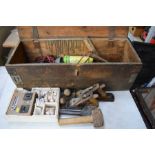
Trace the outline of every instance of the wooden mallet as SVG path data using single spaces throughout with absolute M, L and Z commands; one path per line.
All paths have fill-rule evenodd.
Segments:
M 100 109 L 98 108 L 97 108 L 93 110 L 91 115 L 89 116 L 85 116 L 70 118 L 60 118 L 59 121 L 59 125 L 65 125 L 76 124 L 89 123 L 93 123 L 94 127 L 98 128 L 103 126 L 104 124 L 103 114 L 102 113 Z

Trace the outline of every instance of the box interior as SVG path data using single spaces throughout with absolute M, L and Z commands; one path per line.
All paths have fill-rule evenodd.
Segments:
M 28 40 L 20 43 L 19 45 L 13 54 L 9 62 L 7 63 L 12 64 L 22 64 L 35 63 L 35 58 L 41 56 L 52 55 L 57 56 L 72 55 L 87 56 L 90 52 L 87 48 L 83 43 L 78 48 L 78 44 L 82 41 L 78 38 L 74 39 L 73 37 L 70 41 L 70 39 L 65 38 L 65 39 L 52 40 L 52 39 L 41 39 L 37 42 L 37 46 L 39 42 L 39 47 L 35 46 L 34 41 L 32 40 Z M 101 57 L 105 59 L 109 62 L 133 63 L 140 62 L 140 60 L 131 45 L 128 39 L 123 38 L 116 38 L 111 40 L 107 38 L 89 38 L 91 41 L 96 50 L 97 54 Z M 58 41 L 59 46 L 59 50 L 53 50 L 53 46 L 52 46 L 55 41 Z M 70 46 L 69 50 L 64 48 L 66 46 Z M 74 42 L 75 40 L 75 46 L 74 44 L 72 45 L 73 40 Z M 99 62 L 95 62 L 93 63 L 97 63 Z

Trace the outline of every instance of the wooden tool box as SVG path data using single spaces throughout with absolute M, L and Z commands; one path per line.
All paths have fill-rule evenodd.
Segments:
M 127 38 L 128 31 L 128 27 L 115 27 L 93 26 L 49 26 L 44 27 L 42 26 L 18 26 L 18 30 L 20 38 L 20 42 L 17 47 L 11 49 L 10 55 L 6 64 L 6 68 L 8 72 L 17 86 L 18 87 L 26 88 L 39 87 L 49 87 L 72 88 L 85 88 L 90 86 L 96 83 L 105 83 L 107 86 L 107 90 L 123 90 L 130 89 L 136 77 L 140 70 L 142 65 L 141 61 L 135 51 L 131 44 Z M 76 55 L 83 56 L 90 52 L 88 49 L 88 46 L 80 50 L 75 48 L 79 47 L 78 46 L 78 42 L 85 42 L 84 46 L 88 43 L 84 41 L 89 39 L 96 51 L 100 56 L 109 62 L 98 62 L 79 64 L 51 63 L 34 63 L 35 58 L 42 55 L 44 56 L 48 54 L 57 55 Z M 53 50 L 53 46 L 54 41 L 57 41 L 59 45 L 59 50 Z M 77 42 L 77 46 L 76 44 L 74 48 L 70 43 L 73 41 Z M 63 48 L 65 43 L 68 49 Z

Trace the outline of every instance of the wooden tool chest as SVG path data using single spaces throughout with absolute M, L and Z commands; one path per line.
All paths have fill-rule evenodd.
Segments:
M 20 38 L 20 44 L 15 48 L 11 49 L 10 55 L 6 64 L 6 67 L 8 72 L 17 86 L 18 87 L 26 88 L 39 87 L 49 87 L 72 88 L 85 88 L 96 83 L 105 83 L 107 86 L 107 90 L 123 90 L 130 89 L 134 81 L 140 70 L 142 65 L 141 61 L 128 39 L 127 40 L 128 27 L 115 27 L 93 26 L 49 26 L 44 27 L 42 26 L 18 26 L 18 30 Z M 87 55 L 89 51 L 86 45 L 88 40 L 90 41 L 99 56 L 107 60 L 106 62 L 99 62 L 76 64 L 72 63 L 68 64 L 62 63 L 36 63 L 35 58 L 39 56 L 45 56 L 51 54 L 55 56 L 73 55 L 83 56 Z M 53 50 L 53 45 L 57 41 L 58 49 Z M 80 42 L 82 47 L 79 51 L 78 44 Z M 76 42 L 74 46 L 72 46 L 72 42 Z M 69 47 L 65 50 L 64 46 Z

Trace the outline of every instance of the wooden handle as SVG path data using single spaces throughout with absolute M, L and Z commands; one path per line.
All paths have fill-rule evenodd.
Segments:
M 69 118 L 65 118 L 59 119 L 59 125 L 63 125 L 76 124 L 88 123 L 92 123 L 93 121 L 91 116 L 80 116 L 82 117 Z
M 91 56 L 91 57 L 99 61 L 105 62 L 109 62 L 107 60 L 101 57 L 94 53 L 93 53 L 89 55 Z

